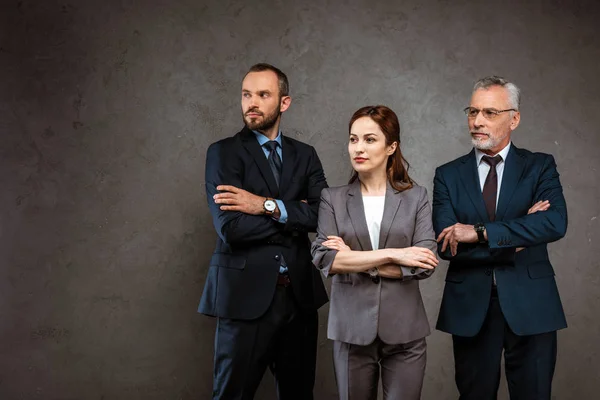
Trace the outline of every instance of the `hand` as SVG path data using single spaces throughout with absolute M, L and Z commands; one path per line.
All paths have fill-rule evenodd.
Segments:
M 378 267 L 378 271 L 380 276 L 386 278 L 396 279 L 400 279 L 403 277 L 403 273 L 401 268 L 399 265 L 395 264 L 385 264 Z
M 456 256 L 458 243 L 475 243 L 478 241 L 478 237 L 473 225 L 468 225 L 457 223 L 444 229 L 437 238 L 438 243 L 443 240 L 441 251 L 444 252 L 449 245 L 452 256 Z
M 337 236 L 331 235 L 326 237 L 329 239 L 323 242 L 322 241 L 322 245 L 331 249 L 341 251 L 347 251 L 351 250 L 351 248 L 345 244 L 345 243 L 342 238 L 341 238 Z
M 393 252 L 393 263 L 408 267 L 415 267 L 427 269 L 433 269 L 438 265 L 439 261 L 433 252 L 427 248 L 417 247 L 408 247 L 410 248 L 396 249 L 391 249 Z
M 263 205 L 265 198 L 253 194 L 249 192 L 231 185 L 219 185 L 216 189 L 223 193 L 214 194 L 213 198 L 216 204 L 222 204 L 219 210 L 228 211 L 236 211 L 251 215 L 260 215 L 264 214 L 264 210 Z
M 550 206 L 550 202 L 547 200 L 543 200 L 545 201 L 539 201 L 532 206 L 528 211 L 527 215 L 535 213 L 539 211 L 544 211 L 548 210 Z
M 543 200 L 545 201 L 539 201 L 532 206 L 528 211 L 527 215 L 535 213 L 539 211 L 544 211 L 548 210 L 550 206 L 550 202 L 547 200 Z M 524 249 L 524 247 L 520 247 L 516 249 L 516 253 Z

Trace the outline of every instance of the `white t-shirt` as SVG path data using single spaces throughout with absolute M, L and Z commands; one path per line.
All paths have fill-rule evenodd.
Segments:
M 370 238 L 373 250 L 377 250 L 379 245 L 380 229 L 384 210 L 385 196 L 362 196 L 365 213 L 365 216 L 368 228 Z

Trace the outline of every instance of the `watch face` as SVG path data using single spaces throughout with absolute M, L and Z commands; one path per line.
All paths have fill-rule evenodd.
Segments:
M 264 203 L 264 207 L 267 211 L 271 212 L 275 211 L 276 207 L 276 202 L 272 200 L 266 200 Z

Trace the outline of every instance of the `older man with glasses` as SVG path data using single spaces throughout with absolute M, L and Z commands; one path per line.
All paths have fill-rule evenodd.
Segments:
M 516 85 L 500 77 L 492 76 L 480 80 L 474 86 L 470 105 L 465 110 L 474 149 L 468 154 L 437 168 L 434 179 L 433 220 L 438 242 L 438 252 L 442 258 L 450 261 L 436 329 L 452 334 L 455 363 L 455 377 L 461 400 L 479 400 L 496 399 L 500 378 L 501 357 L 504 350 L 505 370 L 511 399 L 550 399 L 557 348 L 557 330 L 567 326 L 546 245 L 563 237 L 567 227 L 567 209 L 554 159 L 550 154 L 535 153 L 515 147 L 510 136 L 520 123 L 520 92 Z

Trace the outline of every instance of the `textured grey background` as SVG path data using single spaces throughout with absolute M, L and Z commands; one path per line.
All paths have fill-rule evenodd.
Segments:
M 239 96 L 241 76 L 253 62 L 268 61 L 282 68 L 290 76 L 293 104 L 282 120 L 285 132 L 318 148 L 330 185 L 344 184 L 350 173 L 346 152 L 347 120 L 360 105 L 384 103 L 398 112 L 403 126 L 402 145 L 414 177 L 431 191 L 434 167 L 467 152 L 470 147 L 462 108 L 466 105 L 475 79 L 495 72 L 513 80 L 523 88 L 522 124 L 514 135 L 515 145 L 555 154 L 569 207 L 570 221 L 567 237 L 549 246 L 570 327 L 559 333 L 559 355 L 554 384 L 555 399 L 596 399 L 600 383 L 598 302 L 600 297 L 598 191 L 600 104 L 598 21 L 600 7 L 593 1 L 383 1 L 298 1 L 168 0 L 40 1 L 3 1 L 0 10 L 0 399 L 98 400 L 103 399 L 208 399 L 211 391 L 213 320 L 195 313 L 215 237 L 206 204 L 203 186 L 205 150 L 210 142 L 235 133 L 241 126 Z M 423 399 L 456 399 L 450 336 L 435 331 L 431 337 Z M 322 308 L 316 399 L 335 399 L 330 343 L 324 338 L 327 308 Z M 422 288 L 431 322 L 436 321 L 446 264 Z M 257 399 L 274 399 L 271 379 L 267 376 Z

